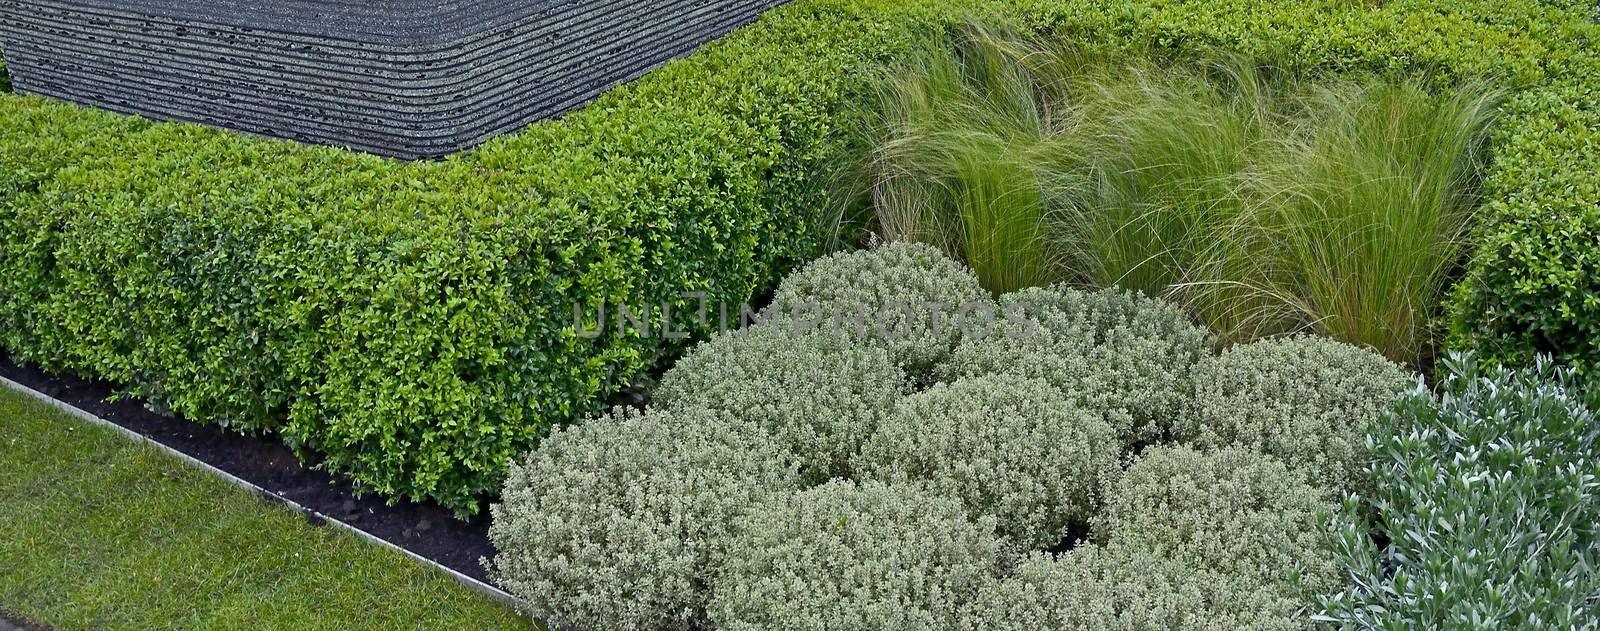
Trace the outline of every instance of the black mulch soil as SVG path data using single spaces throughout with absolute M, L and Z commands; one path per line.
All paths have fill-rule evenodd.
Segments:
M 3 614 L 0 614 L 0 631 L 44 631 L 44 627 L 37 626 L 26 622 L 11 618 Z
M 339 520 L 466 575 L 488 582 L 479 560 L 495 552 L 487 536 L 489 520 L 486 510 L 467 522 L 455 518 L 451 512 L 436 505 L 406 502 L 391 507 L 373 495 L 357 497 L 348 483 L 324 471 L 303 466 L 289 449 L 271 436 L 252 437 L 150 411 L 141 401 L 126 399 L 113 402 L 106 400 L 119 391 L 113 384 L 68 376 L 48 375 L 32 367 L 20 366 L 9 357 L 0 353 L 0 375 L 145 436 L 317 512 Z

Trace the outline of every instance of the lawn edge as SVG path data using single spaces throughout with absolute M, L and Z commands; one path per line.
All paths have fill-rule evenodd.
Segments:
M 314 523 L 330 524 L 351 533 L 369 544 L 396 551 L 413 561 L 446 574 L 466 587 L 503 603 L 519 611 L 528 612 L 527 604 L 506 591 L 410 551 L 365 531 L 353 525 L 319 512 L 250 482 L 212 465 L 127 428 L 1 375 L 0 386 L 13 390 L 85 422 L 111 429 L 135 442 L 150 446 L 163 453 L 266 500 L 285 506 L 301 514 Z

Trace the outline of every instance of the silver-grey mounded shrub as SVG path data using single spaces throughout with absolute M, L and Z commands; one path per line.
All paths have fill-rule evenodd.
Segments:
M 1177 420 L 1192 412 L 1194 367 L 1211 352 L 1215 340 L 1209 331 L 1192 323 L 1178 307 L 1164 301 L 1114 289 L 1091 292 L 1056 286 L 1023 290 L 1000 298 L 1001 317 L 989 336 L 968 336 L 953 354 L 944 372 L 949 377 L 1004 373 L 1043 379 L 1067 394 L 1081 408 L 1102 412 L 1118 433 L 1125 446 L 1151 442 L 1162 438 Z
M 694 407 L 724 411 L 762 427 L 801 461 L 803 475 L 813 484 L 848 475 L 849 462 L 908 387 L 906 376 L 881 348 L 859 344 L 813 330 L 798 331 L 779 323 L 767 323 L 717 337 L 697 347 L 667 372 L 654 394 L 654 405 L 676 409 Z
M 1475 356 L 1454 354 L 1443 359 L 1434 392 L 1417 386 L 1370 430 L 1366 444 L 1373 458 L 1368 470 L 1376 494 L 1351 500 L 1367 519 L 1343 519 L 1333 522 L 1338 562 L 1348 578 L 1338 591 L 1320 597 L 1320 616 L 1345 629 L 1525 629 L 1600 630 L 1600 476 L 1600 381 L 1543 358 L 1517 369 L 1485 365 Z M 1390 543 L 1380 548 L 1374 530 Z
M 815 261 L 787 277 L 779 287 L 770 306 L 762 314 L 766 319 L 782 315 L 797 319 L 819 321 L 818 327 L 849 339 L 881 346 L 889 350 L 896 363 L 914 378 L 926 378 L 933 367 L 943 361 L 962 338 L 964 322 L 981 320 L 995 312 L 992 299 L 970 270 L 933 247 L 917 243 L 890 243 L 871 250 L 835 254 Z
M 1336 582 L 1332 551 L 1321 524 L 1321 516 L 1337 509 L 1321 492 L 1277 460 L 1256 451 L 1231 447 L 1205 453 L 1186 446 L 1147 448 L 1121 478 L 1096 525 L 1096 539 L 1109 545 L 1120 546 L 1267 584 L 1300 584 L 1320 592 Z
M 1197 414 L 1182 420 L 1176 438 L 1203 447 L 1242 446 L 1269 454 L 1306 476 L 1307 480 L 1339 496 L 1357 490 L 1368 455 L 1363 443 L 1366 432 L 1414 382 L 1405 370 L 1376 353 L 1322 337 L 1304 336 L 1266 340 L 1232 347 L 1219 356 L 1203 362 L 1197 373 Z
M 1087 524 L 1103 503 L 1105 486 L 1120 473 L 1120 448 L 1115 431 L 1100 415 L 1076 408 L 1065 395 L 1045 381 L 1006 375 L 986 375 L 939 385 L 901 400 L 863 450 L 856 469 L 860 475 L 887 482 L 914 482 L 934 493 L 961 499 L 971 517 L 993 516 L 998 531 L 1013 547 L 1025 550 L 1050 548 L 1065 537 L 1071 524 Z
M 637 412 L 619 411 L 552 433 L 522 462 L 512 467 L 500 504 L 493 505 L 490 537 L 499 552 L 489 567 L 497 583 L 526 601 L 534 614 L 552 624 L 573 629 L 703 629 L 708 565 L 738 514 L 770 493 L 798 487 L 798 473 L 786 454 L 760 429 L 718 413 L 702 410 Z
M 1100 547 L 1087 544 L 1055 557 L 1042 554 L 1029 556 L 1012 576 L 987 584 L 967 611 L 964 628 L 973 631 L 1078 631 L 1082 630 L 1173 631 L 1233 631 L 1239 629 L 1286 631 L 1309 628 L 1309 618 L 1298 614 L 1306 602 L 1291 590 L 1121 546 Z
M 930 495 L 914 487 L 837 480 L 803 492 L 774 496 L 740 520 L 734 538 L 724 547 L 708 612 L 715 628 L 726 631 L 764 631 L 770 629 L 830 631 L 951 628 L 959 622 L 959 613 L 984 582 L 993 579 L 1002 546 L 990 520 L 969 521 L 956 500 Z

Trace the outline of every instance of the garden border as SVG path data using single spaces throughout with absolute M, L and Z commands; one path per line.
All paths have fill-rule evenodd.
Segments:
M 309 521 L 320 524 L 330 524 L 351 533 L 370 544 L 397 551 L 413 561 L 435 570 L 442 571 L 464 586 L 504 603 L 520 611 L 526 611 L 526 603 L 504 590 L 413 552 L 348 523 L 310 508 L 284 496 L 273 492 L 138 432 L 74 406 L 0 374 L 0 386 L 13 390 L 91 424 L 112 429 L 135 442 L 150 446 L 165 454 L 251 493 L 265 500 L 285 506 L 301 514 Z
M 0 98 L 0 243 L 0 347 L 47 368 L 120 383 L 196 421 L 252 432 L 276 432 L 363 488 L 393 498 L 438 501 L 466 516 L 499 487 L 505 464 L 534 446 L 544 431 L 604 410 L 603 398 L 684 347 L 644 336 L 579 339 L 571 327 L 572 306 L 638 300 L 686 313 L 701 305 L 677 292 L 701 291 L 713 301 L 742 301 L 816 253 L 812 206 L 825 201 L 815 169 L 845 153 L 843 107 L 861 86 L 861 68 L 892 59 L 965 18 L 999 17 L 1095 47 L 1191 51 L 1224 49 L 1304 68 L 1435 71 L 1442 77 L 1487 73 L 1534 88 L 1513 98 L 1491 172 L 1492 202 L 1473 266 L 1453 297 L 1449 348 L 1480 347 L 1485 358 L 1508 362 L 1566 339 L 1565 360 L 1584 361 L 1600 324 L 1590 246 L 1600 225 L 1600 178 L 1571 166 L 1600 140 L 1600 107 L 1592 87 L 1599 36 L 1591 0 L 1537 0 L 1352 4 L 1329 0 L 1303 4 L 1122 1 L 1092 6 L 1043 0 L 921 1 L 803 0 L 558 120 L 509 135 L 446 163 L 399 167 L 368 157 L 133 119 L 9 95 Z

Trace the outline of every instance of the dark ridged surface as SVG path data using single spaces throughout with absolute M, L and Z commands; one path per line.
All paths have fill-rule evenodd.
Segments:
M 186 121 L 406 158 L 439 157 L 582 104 L 612 85 L 625 81 L 750 21 L 784 0 L 519 0 L 497 3 L 313 0 L 248 3 L 205 0 L 0 0 L 0 39 L 16 90 L 153 117 Z

